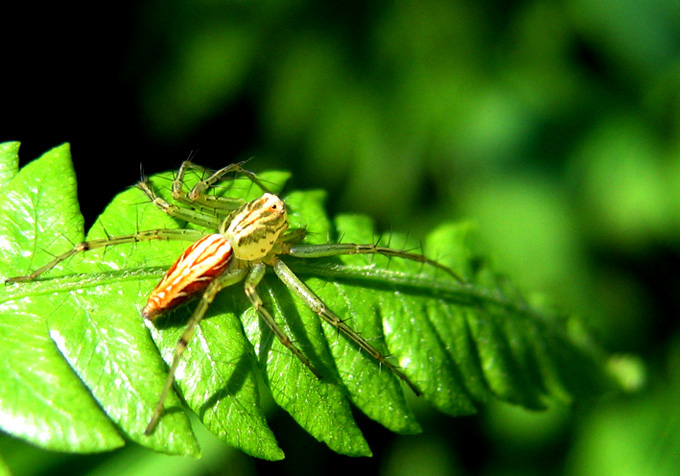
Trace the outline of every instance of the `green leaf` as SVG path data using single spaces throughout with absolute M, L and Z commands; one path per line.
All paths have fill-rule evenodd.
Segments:
M 18 172 L 19 166 L 19 142 L 7 142 L 5 143 L 0 143 L 0 189 L 4 188 Z
M 3 289 L 0 305 L 0 334 L 3 344 L 0 348 L 0 425 L 6 432 L 48 449 L 63 451 L 90 452 L 109 450 L 124 445 L 114 426 L 98 406 L 86 387 L 71 370 L 51 339 L 47 319 L 59 304 L 51 301 L 29 291 L 36 286 L 28 286 L 12 297 L 10 288 Z M 67 237 L 78 237 L 71 230 L 83 225 L 75 198 L 75 187 L 68 146 L 61 146 L 45 154 L 41 159 L 25 167 L 19 176 L 11 177 L 13 173 L 3 173 L 3 193 L 0 197 L 0 273 L 6 277 L 33 264 L 33 259 L 44 260 L 50 256 L 44 251 L 54 243 L 58 247 L 71 247 Z M 3 171 L 15 169 L 17 146 L 2 144 L 0 161 Z
M 0 476 L 11 476 L 12 474 L 9 468 L 6 464 L 4 460 L 0 457 Z
M 0 402 L 4 430 L 47 447 L 83 451 L 74 441 L 89 443 L 101 450 L 123 444 L 117 430 L 127 439 L 166 453 L 197 455 L 199 450 L 178 396 L 170 395 L 158 428 L 150 437 L 143 434 L 166 378 L 167 366 L 194 305 L 186 305 L 147 326 L 139 313 L 149 293 L 188 243 L 154 241 L 114 246 L 75 255 L 35 281 L 5 286 L 0 292 L 0 332 L 7 338 L 0 370 L 2 385 Z M 495 397 L 530 408 L 542 408 L 549 397 L 566 400 L 603 391 L 611 384 L 598 349 L 571 334 L 569 321 L 542 306 L 531 306 L 507 281 L 495 275 L 475 248 L 474 231 L 469 224 L 443 224 L 426 238 L 423 251 L 466 278 L 462 284 L 440 269 L 403 259 L 363 255 L 316 259 L 282 258 L 331 309 L 379 350 L 397 363 L 435 408 L 450 415 L 469 415 L 481 403 Z M 283 457 L 262 409 L 260 391 L 267 387 L 274 400 L 309 433 L 339 453 L 358 456 L 372 454 L 352 415 L 352 405 L 394 432 L 415 433 L 421 429 L 407 403 L 404 383 L 306 307 L 272 272 L 267 274 L 257 290 L 279 324 L 323 376 L 320 381 L 276 338 L 251 307 L 240 283 L 221 292 L 196 332 L 176 372 L 176 385 L 186 403 L 216 436 L 251 455 L 272 460 Z M 67 148 L 63 145 L 26 167 L 10 181 L 0 203 L 2 276 L 24 275 L 84 239 Z M 291 226 L 307 228 L 306 243 L 349 242 L 376 243 L 372 222 L 363 216 L 340 216 L 331 222 L 324 211 L 324 192 L 295 192 L 285 195 Z M 133 187 L 116 196 L 87 235 L 88 240 L 135 233 L 140 230 L 189 227 L 161 212 Z M 35 364 L 56 366 L 63 389 L 90 403 L 62 407 L 54 415 L 54 378 Z M 245 178 L 234 180 L 222 194 L 250 200 L 262 192 Z M 40 416 L 42 440 L 5 421 L 25 421 L 27 414 Z M 418 243 L 396 232 L 379 243 L 397 249 L 418 249 Z M 281 171 L 257 174 L 277 194 L 289 175 Z M 160 195 L 169 200 L 170 172 L 151 178 Z M 34 359 L 38 348 L 50 358 Z M 36 396 L 16 398 L 19 391 Z M 89 407 L 97 417 L 83 414 Z M 66 436 L 56 429 L 69 428 Z

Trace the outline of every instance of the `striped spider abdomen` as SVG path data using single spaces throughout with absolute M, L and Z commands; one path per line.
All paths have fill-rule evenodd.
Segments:
M 221 234 L 210 234 L 200 239 L 187 248 L 167 272 L 161 281 L 151 293 L 141 314 L 147 319 L 152 321 L 162 314 L 172 309 L 203 292 L 212 281 L 226 270 L 233 256 L 232 247 L 229 241 Z

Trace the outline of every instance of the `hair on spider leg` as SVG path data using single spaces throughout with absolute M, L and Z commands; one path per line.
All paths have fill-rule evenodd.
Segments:
M 68 241 L 72 248 L 74 248 L 79 245 L 83 243 L 81 242 L 75 242 L 72 240 L 66 235 L 60 232 L 60 236 Z M 55 258 L 59 255 L 52 252 L 48 249 L 41 246 L 37 247 L 43 252 L 49 255 L 53 258 Z
M 387 235 L 387 240 L 386 247 L 389 248 L 391 247 L 392 241 L 394 234 L 394 232 L 391 225 L 390 226 Z
M 130 203 L 128 205 L 136 207 L 140 206 L 147 205 L 150 203 L 152 203 L 145 197 L 140 197 L 141 200 Z
M 249 180 L 247 185 L 241 186 L 240 182 L 237 178 L 234 171 L 234 175 L 229 179 L 224 179 L 217 183 L 211 187 L 211 193 L 218 197 L 230 192 L 238 192 L 239 194 L 246 195 L 250 194 L 256 184 Z M 273 185 L 276 185 L 271 181 L 260 180 L 261 182 Z
M 302 240 L 309 236 L 313 237 L 318 235 L 318 232 L 309 231 L 308 226 L 305 224 L 296 229 L 301 236 L 300 240 Z
M 373 246 L 376 248 L 380 246 L 380 242 L 381 242 L 385 234 L 381 232 L 378 236 L 378 238 L 374 240 L 373 241 Z M 372 264 L 373 266 L 376 254 L 377 253 L 371 253 L 367 258 L 368 263 Z M 388 260 L 387 269 L 389 269 L 389 264 L 390 260 L 388 256 Z M 389 237 L 388 240 L 387 247 L 389 247 Z
M 308 231 L 307 224 L 299 227 L 294 228 L 290 228 L 287 232 L 289 235 L 289 239 L 286 241 L 292 244 L 296 244 L 300 243 L 308 237 L 313 237 L 318 235 L 318 232 Z
M 192 162 L 198 156 L 199 152 L 198 148 L 193 150 L 191 150 L 188 155 L 186 160 Z
M 383 357 L 385 361 L 385 363 L 379 360 L 375 360 L 379 367 L 380 371 L 382 371 L 383 365 L 389 369 L 390 365 L 395 368 L 400 369 L 404 369 L 399 365 L 388 361 L 391 360 L 397 360 L 392 353 L 382 353 L 383 351 L 387 350 L 387 346 L 386 345 L 382 346 L 379 346 L 383 349 L 373 346 L 377 350 L 381 352 Z M 372 345 L 373 342 L 384 342 L 384 335 L 377 335 L 373 337 L 367 338 L 357 332 L 357 333 L 363 340 Z M 367 355 L 370 357 L 371 355 L 367 350 L 360 346 L 355 346 L 358 353 Z
M 272 180 L 262 179 L 258 179 L 260 183 L 258 184 L 257 184 L 259 188 L 262 185 L 268 185 L 272 187 L 278 185 L 278 183 L 277 183 Z M 250 187 L 255 186 L 256 184 L 257 183 L 251 181 Z M 271 190 L 269 188 L 265 187 L 265 191 Z
M 419 246 L 420 254 L 424 256 L 425 256 L 425 252 L 423 243 L 422 239 L 419 239 Z M 425 262 L 420 262 L 420 266 L 419 273 L 422 274 L 425 266 Z
M 404 240 L 404 244 L 402 247 L 402 251 L 406 250 L 405 249 L 406 244 L 407 244 L 411 241 L 412 237 L 412 231 L 410 230 L 408 230 L 405 236 Z
M 433 256 L 432 260 L 437 263 L 442 263 L 448 256 L 445 254 L 441 254 L 438 249 L 437 255 Z M 460 277 L 461 282 L 465 282 L 464 281 Z M 448 266 L 444 265 L 441 266 L 446 266 L 448 269 Z M 443 272 L 444 270 L 439 269 Z M 422 241 L 421 244 L 422 246 Z M 424 262 L 423 265 L 425 264 Z
M 404 246 L 402 247 L 401 251 L 407 253 L 412 253 L 416 250 L 420 250 L 417 252 L 424 257 L 426 255 L 422 239 L 418 238 L 418 247 L 414 246 L 413 248 L 406 248 L 406 246 L 411 240 L 412 236 L 412 232 L 409 230 L 407 234 L 404 242 Z M 425 263 L 421 261 L 421 272 L 423 266 Z
M 108 231 L 105 224 L 102 220 L 98 220 L 97 223 L 101 230 L 104 234 L 107 240 L 111 240 L 112 236 Z M 98 249 L 101 254 L 102 258 L 104 257 L 111 246 L 105 246 Z M 138 221 L 136 222 L 135 229 L 135 233 L 138 233 L 140 228 Z M 104 267 L 103 267 L 101 262 L 97 262 L 101 270 L 105 271 Z M 133 245 L 132 250 L 134 251 L 134 247 L 138 243 L 134 242 L 131 244 Z M 138 215 L 136 213 L 136 221 L 138 219 Z
M 59 233 L 59 236 L 69 242 L 72 249 L 83 242 L 75 242 L 67 235 L 63 233 Z M 45 229 L 53 229 L 58 228 L 58 218 L 54 218 L 53 221 L 45 226 Z M 58 255 L 43 247 L 39 246 L 38 248 L 43 252 L 53 257 L 55 259 Z M 50 247 L 54 243 L 55 239 L 50 243 Z
M 140 176 L 139 183 L 143 183 L 150 184 L 151 182 L 150 176 L 145 173 L 143 164 L 140 162 Z M 154 181 L 160 180 L 168 182 L 173 182 L 177 173 L 174 170 L 171 172 L 174 178 L 170 179 L 162 175 L 158 175 L 154 176 Z M 135 187 L 136 185 L 130 186 Z
M 158 175 L 153 177 L 153 184 L 150 177 L 144 174 L 136 184 L 129 187 L 130 188 L 140 188 L 140 184 L 143 184 L 150 188 L 153 188 L 155 192 L 159 189 L 169 191 L 173 190 L 172 184 L 174 183 L 174 179 L 169 178 L 162 175 Z M 148 204 L 150 200 L 146 199 L 141 202 L 138 202 L 134 204 Z M 166 184 L 159 184 L 159 182 L 166 182 Z
M 98 222 L 100 227 L 102 231 L 106 237 L 107 241 L 111 239 L 112 235 L 110 235 L 107 229 L 105 224 L 100 220 Z M 138 216 L 136 213 L 136 228 L 137 232 L 139 229 Z
M 140 172 L 140 181 L 142 181 L 143 182 L 148 180 L 148 176 L 147 178 L 144 172 L 144 170 L 143 163 L 140 162 L 139 166 Z
M 338 237 L 337 242 L 338 244 L 342 243 L 345 237 L 345 233 L 344 232 Z M 327 236 L 327 243 L 330 244 L 331 242 L 330 232 L 329 231 L 329 236 Z
M 376 341 L 384 341 L 384 334 L 379 334 L 369 338 L 364 337 L 365 340 L 369 342 Z M 384 354 L 383 353 L 384 357 L 388 358 L 392 355 L 388 354 Z
M 266 351 L 262 352 L 255 351 L 255 359 L 265 367 L 267 364 L 267 354 L 271 354 L 288 359 L 286 362 L 288 366 L 293 365 L 294 362 L 300 362 L 299 357 L 294 353 L 285 347 L 281 349 L 272 345 L 276 337 L 273 332 L 270 332 L 265 343 L 264 336 L 260 342 L 259 348 Z M 312 360 L 314 361 L 313 365 L 307 358 L 309 365 L 313 366 L 309 370 L 313 368 L 312 373 L 316 378 L 320 379 L 329 373 L 325 370 L 318 370 L 321 369 L 325 369 L 325 365 L 320 365 L 320 359 L 313 354 Z M 296 346 L 303 340 L 290 337 L 289 336 L 288 341 L 292 346 Z M 308 365 L 303 362 L 302 365 Z M 302 355 L 308 356 L 306 353 Z

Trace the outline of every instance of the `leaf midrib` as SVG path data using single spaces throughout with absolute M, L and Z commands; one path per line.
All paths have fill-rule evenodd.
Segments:
M 481 305 L 492 305 L 521 315 L 544 320 L 528 307 L 525 303 L 510 299 L 488 289 L 471 283 L 463 284 L 429 275 L 414 275 L 399 271 L 368 266 L 356 266 L 327 262 L 319 263 L 306 260 L 288 258 L 287 261 L 297 274 L 336 282 L 341 281 L 348 284 L 360 283 L 364 286 L 372 286 L 377 289 L 393 290 L 397 288 L 412 295 L 434 296 L 456 304 Z M 126 283 L 133 281 L 158 280 L 166 270 L 166 267 L 154 266 L 97 273 L 80 273 L 63 275 L 25 283 L 7 284 L 0 303 L 29 297 L 55 293 L 63 293 L 111 284 Z
M 153 267 L 121 270 L 98 273 L 84 273 L 70 274 L 33 281 L 21 283 L 5 284 L 5 291 L 0 298 L 0 303 L 36 296 L 55 293 L 63 293 L 111 284 L 126 283 L 133 281 L 154 280 L 160 279 L 166 268 L 157 266 Z
M 336 282 L 341 281 L 348 283 L 360 283 L 364 286 L 372 286 L 378 289 L 393 290 L 397 287 L 401 290 L 408 291 L 413 295 L 420 295 L 428 297 L 436 297 L 455 304 L 482 305 L 492 305 L 518 314 L 537 319 L 545 320 L 545 318 L 528 307 L 525 302 L 510 299 L 488 289 L 471 283 L 461 284 L 448 278 L 440 278 L 429 275 L 414 275 L 403 272 L 368 266 L 355 266 L 333 263 L 316 263 L 306 260 L 297 260 L 288 264 L 296 273 L 302 276 L 311 276 Z

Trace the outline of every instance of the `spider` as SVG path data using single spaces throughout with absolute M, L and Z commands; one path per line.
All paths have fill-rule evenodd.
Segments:
M 306 234 L 305 229 L 289 229 L 286 206 L 279 197 L 271 193 L 256 175 L 243 167 L 245 162 L 235 163 L 214 172 L 188 160 L 183 162 L 172 184 L 172 196 L 176 204 L 169 203 L 155 192 L 148 178 L 144 177 L 136 185 L 158 209 L 173 217 L 217 232 L 210 233 L 192 229 L 167 229 L 145 230 L 132 234 L 82 242 L 28 275 L 9 278 L 7 282 L 21 282 L 35 279 L 77 253 L 127 243 L 156 240 L 185 240 L 194 242 L 180 256 L 153 290 L 141 312 L 145 319 L 153 321 L 169 311 L 195 298 L 199 300 L 175 348 L 165 384 L 145 431 L 147 435 L 152 433 L 162 417 L 165 401 L 174 384 L 175 372 L 190 341 L 217 294 L 223 289 L 243 281 L 245 292 L 252 306 L 282 344 L 318 378 L 322 376 L 276 321 L 261 299 L 257 289 L 268 268 L 272 268 L 277 277 L 313 312 L 345 335 L 380 364 L 388 368 L 418 395 L 419 389 L 404 372 L 338 316 L 292 271 L 281 257 L 316 258 L 356 254 L 376 254 L 416 261 L 443 270 L 462 283 L 462 279 L 449 268 L 420 254 L 371 244 L 333 243 L 315 245 L 301 244 Z M 249 202 L 208 193 L 231 174 L 242 174 L 263 191 L 262 196 Z M 196 171 L 203 176 L 189 191 L 185 192 L 185 176 L 188 170 Z

